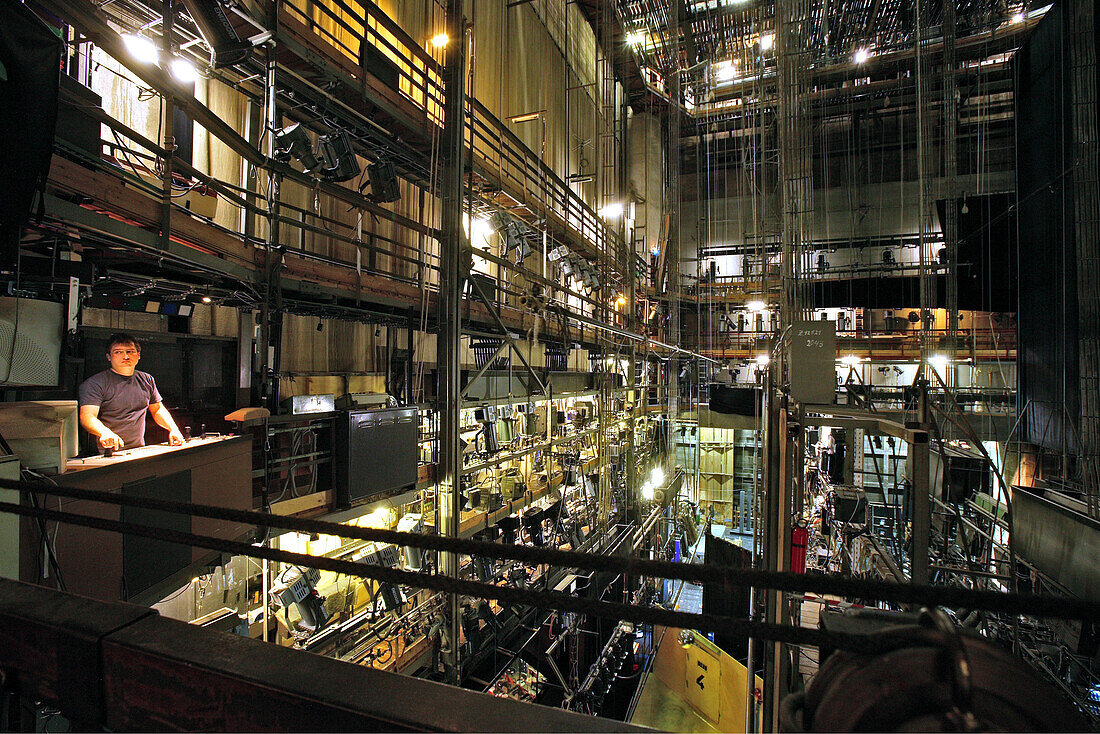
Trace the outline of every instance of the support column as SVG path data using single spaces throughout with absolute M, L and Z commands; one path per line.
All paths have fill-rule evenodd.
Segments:
M 437 468 L 437 504 L 439 508 L 441 532 L 445 537 L 458 537 L 461 503 L 459 483 L 461 458 L 459 428 L 460 422 L 460 309 L 462 285 L 461 254 L 466 244 L 462 222 L 465 158 L 464 138 L 465 126 L 465 64 L 466 32 L 462 0 L 447 0 L 446 31 L 453 44 L 447 48 L 443 74 L 445 101 L 441 150 L 442 170 L 442 199 L 440 293 L 438 312 L 438 378 L 437 393 L 439 417 L 440 462 Z M 449 682 L 459 684 L 461 675 L 459 651 L 460 641 L 460 613 L 457 595 L 451 594 L 448 601 L 442 656 Z M 459 554 L 440 553 L 440 572 L 456 578 L 459 570 Z
M 916 436 L 914 441 L 909 444 L 908 449 L 912 456 L 912 508 L 913 512 L 912 523 L 912 552 L 910 581 L 915 584 L 927 584 L 929 580 L 929 551 L 931 503 L 929 493 L 929 452 L 928 433 L 920 432 Z

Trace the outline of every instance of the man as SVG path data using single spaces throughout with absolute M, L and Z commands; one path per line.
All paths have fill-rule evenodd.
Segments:
M 100 450 L 114 450 L 144 446 L 145 417 L 147 411 L 158 424 L 169 431 L 169 444 L 182 445 L 184 440 L 169 411 L 165 408 L 152 376 L 135 369 L 140 357 L 140 346 L 132 336 L 120 333 L 112 336 L 107 344 L 107 356 L 110 368 L 88 378 L 79 387 L 79 417 L 81 425 L 96 438 Z

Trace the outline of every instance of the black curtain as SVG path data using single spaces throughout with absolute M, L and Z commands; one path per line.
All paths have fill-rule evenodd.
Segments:
M 1061 3 L 1055 3 L 1014 58 L 1017 137 L 1016 170 L 1018 201 L 1018 404 L 1021 439 L 1057 452 L 1076 453 L 1079 403 L 1078 325 L 1073 204 L 1071 138 L 1071 94 L 1067 84 L 1069 76 L 1065 16 Z
M 48 174 L 56 125 L 62 44 L 60 37 L 26 6 L 16 0 L 0 0 L 0 269 L 13 269 L 16 263 L 20 233 L 30 213 L 35 190 L 43 184 Z

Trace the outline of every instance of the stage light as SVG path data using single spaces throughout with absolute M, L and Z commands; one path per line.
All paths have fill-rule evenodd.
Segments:
M 123 40 L 127 50 L 136 61 L 149 64 L 156 63 L 159 57 L 159 53 L 156 44 L 150 39 L 144 36 L 129 34 L 124 34 Z
M 618 294 L 615 303 L 620 308 L 624 307 L 627 303 L 626 297 L 622 294 Z
M 400 189 L 393 164 L 388 161 L 380 161 L 371 165 L 367 169 L 371 187 L 372 198 L 375 202 L 386 203 L 398 201 L 401 197 Z
M 622 216 L 624 212 L 624 205 L 620 202 L 613 202 L 605 205 L 598 212 L 600 216 L 606 219 L 616 219 Z
M 736 62 L 732 60 L 727 60 L 716 63 L 715 67 L 715 78 L 717 82 L 722 83 L 730 82 L 734 80 L 737 71 Z
M 1018 12 L 1013 14 L 1010 21 L 1014 24 L 1018 24 L 1023 22 L 1027 18 L 1023 12 Z
M 188 84 L 196 82 L 200 76 L 195 66 L 191 62 L 183 58 L 177 57 L 172 60 L 170 68 L 173 76 L 176 80 L 184 84 Z
M 646 482 L 641 489 L 641 495 L 643 500 L 649 501 L 653 500 L 654 496 L 654 488 L 651 483 Z
M 764 311 L 767 307 L 766 303 L 762 301 L 756 300 L 752 300 L 754 301 L 749 301 L 746 305 L 747 310 L 753 313 L 760 313 Z
M 252 41 L 241 41 L 218 0 L 184 0 L 184 5 L 195 24 L 204 42 L 212 51 L 211 65 L 216 69 L 240 63 L 246 60 L 251 53 Z
M 944 355 L 938 354 L 928 358 L 927 362 L 936 372 L 942 376 L 949 363 L 948 357 Z
M 840 359 L 841 363 L 849 367 L 853 367 L 859 365 L 861 361 L 859 357 L 855 355 L 850 354 L 844 356 Z
M 444 31 L 433 36 L 430 40 L 431 45 L 436 48 L 443 48 L 447 46 L 449 42 L 449 37 Z
M 293 158 L 300 161 L 306 172 L 312 172 L 320 167 L 320 162 L 313 151 L 313 146 L 305 130 L 298 122 L 284 128 L 276 134 L 275 146 L 276 150 L 275 159 L 286 162 Z
M 775 39 L 774 34 L 767 34 L 759 38 L 759 47 L 761 51 L 767 51 L 773 48 Z
M 626 44 L 631 47 L 637 47 L 645 44 L 646 36 L 645 31 L 636 31 L 626 35 Z
M 770 362 L 770 356 L 766 354 L 762 354 L 755 357 L 755 362 L 757 366 L 762 368 L 767 366 Z
M 856 51 L 853 55 L 853 62 L 858 65 L 866 63 L 871 57 L 872 53 L 869 49 L 861 48 Z
M 664 483 L 665 475 L 663 468 L 658 466 L 653 469 L 651 476 L 651 481 L 654 486 L 660 486 Z
M 318 146 L 323 163 L 322 176 L 328 180 L 336 182 L 344 182 L 358 177 L 360 173 L 360 167 L 349 136 L 345 131 L 339 130 L 318 139 Z
M 201 300 L 204 304 L 208 304 L 212 303 L 212 298 L 208 296 L 203 296 Z

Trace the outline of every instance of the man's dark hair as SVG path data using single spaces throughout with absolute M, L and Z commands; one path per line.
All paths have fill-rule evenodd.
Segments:
M 140 354 L 141 348 L 139 343 L 132 335 L 125 333 L 114 333 L 109 340 L 106 349 L 109 355 L 115 345 L 133 345 Z

